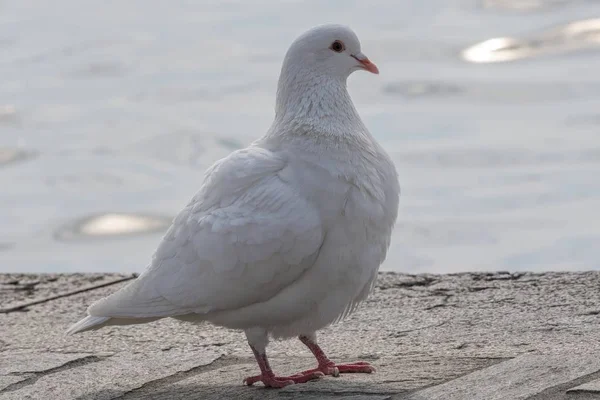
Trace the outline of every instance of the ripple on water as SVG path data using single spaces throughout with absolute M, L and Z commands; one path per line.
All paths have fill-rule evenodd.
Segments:
M 19 149 L 4 148 L 0 148 L 0 168 L 7 165 L 25 161 L 30 159 L 36 156 L 36 153 L 32 151 L 27 151 Z
M 600 125 L 600 114 L 587 114 L 583 115 L 570 116 L 566 119 L 566 124 L 572 126 L 591 126 L 596 127 L 594 126 Z
M 484 8 L 500 9 L 504 10 L 524 12 L 530 12 L 568 4 L 579 0 L 482 0 L 481 3 Z
M 397 82 L 388 84 L 383 89 L 384 93 L 398 95 L 407 98 L 436 97 L 443 97 L 456 95 L 465 92 L 463 88 L 449 83 L 430 81 L 415 81 L 411 82 Z
M 538 166 L 547 165 L 558 165 L 568 163 L 579 163 L 583 162 L 596 163 L 600 161 L 600 149 L 592 148 L 581 151 L 570 151 L 538 152 L 522 150 L 500 149 L 486 149 L 482 148 L 470 150 L 460 149 L 442 151 L 417 152 L 397 154 L 393 153 L 395 163 L 416 166 L 430 166 L 450 168 L 490 168 L 532 165 Z
M 133 213 L 123 213 L 113 212 L 89 216 L 78 220 L 59 228 L 55 234 L 55 238 L 62 241 L 71 241 L 81 239 L 108 238 L 114 237 L 133 236 L 150 233 L 163 232 L 169 227 L 172 221 L 172 217 Z
M 4 242 L 0 242 L 0 251 L 6 251 L 11 249 L 14 247 L 14 243 Z
M 566 266 L 571 269 L 575 263 L 588 269 L 596 269 L 600 267 L 600 249 L 597 245 L 600 240 L 600 235 L 581 235 L 559 238 L 553 242 L 537 248 L 523 252 L 517 253 L 504 258 L 503 263 L 508 267 L 522 269 L 539 268 L 546 269 L 548 265 L 553 265 Z
M 499 37 L 486 40 L 469 47 L 462 51 L 461 56 L 465 61 L 476 63 L 483 63 L 506 62 L 546 55 L 558 54 L 589 49 L 595 49 L 600 47 L 600 18 L 572 22 L 557 28 L 535 34 L 528 38 Z
M 109 171 L 96 171 L 84 174 L 75 170 L 71 173 L 66 173 L 63 175 L 50 175 L 43 177 L 43 181 L 54 190 L 66 190 L 77 191 L 94 189 L 97 190 L 110 189 L 110 190 L 126 188 L 126 180 L 121 176 L 114 174 Z M 136 180 L 135 184 L 139 187 L 141 182 Z
M 218 137 L 219 136 L 187 131 L 180 131 L 173 133 L 155 136 L 138 142 L 131 146 L 132 151 L 168 163 L 198 167 L 205 167 L 210 164 L 215 160 L 223 157 L 230 153 L 233 148 L 241 148 L 241 144 L 236 141 Z
M 4 124 L 11 125 L 17 124 L 19 120 L 18 115 L 16 109 L 13 105 L 0 105 L 0 124 Z
M 221 145 L 226 148 L 230 150 L 236 150 L 240 149 L 244 147 L 242 143 L 234 139 L 230 138 L 217 138 L 216 141 Z
M 253 92 L 261 89 L 263 85 L 259 82 L 251 82 L 247 83 L 242 83 L 227 85 L 221 85 L 217 87 L 213 87 L 209 85 L 201 86 L 164 86 L 153 89 L 147 88 L 132 95 L 129 99 L 134 102 L 145 102 L 171 105 L 184 103 L 185 104 L 196 102 L 213 101 L 218 99 L 222 99 L 230 95 L 234 95 Z
M 383 92 L 388 95 L 402 97 L 408 100 L 414 100 L 434 98 L 451 98 L 459 97 L 471 103 L 481 104 L 486 103 L 501 103 L 510 104 L 537 103 L 588 98 L 597 98 L 600 94 L 600 84 L 590 83 L 559 83 L 555 82 L 549 83 L 534 83 L 520 82 L 516 83 L 504 82 L 471 82 L 451 83 L 440 81 L 422 81 L 418 82 L 402 81 L 390 83 L 383 87 Z
M 16 40 L 12 38 L 0 38 L 0 48 L 5 47 L 9 47 L 17 42 L 16 41 Z
M 475 224 L 467 222 L 442 222 L 410 221 L 412 222 L 399 223 L 398 229 L 405 244 L 421 247 L 432 247 L 493 244 L 497 242 L 497 238 L 491 234 L 489 225 L 485 224 Z
M 119 77 L 125 75 L 128 69 L 123 65 L 118 63 L 112 62 L 98 62 L 96 63 L 91 63 L 77 69 L 72 72 L 72 75 L 76 77 L 91 78 L 106 78 Z

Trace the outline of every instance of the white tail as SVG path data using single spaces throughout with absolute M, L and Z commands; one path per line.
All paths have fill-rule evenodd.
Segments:
M 91 316 L 87 316 L 81 320 L 71 326 L 66 332 L 67 336 L 68 335 L 89 330 L 98 329 L 104 326 L 106 322 L 111 318 L 109 317 Z

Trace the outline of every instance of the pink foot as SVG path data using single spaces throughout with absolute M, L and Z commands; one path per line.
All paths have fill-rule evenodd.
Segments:
M 314 339 L 304 335 L 300 335 L 299 338 L 302 343 L 306 345 L 313 354 L 317 360 L 318 364 L 317 368 L 305 371 L 302 373 L 308 373 L 318 371 L 322 372 L 323 374 L 338 377 L 340 373 L 371 373 L 375 372 L 375 368 L 367 362 L 361 361 L 345 364 L 336 364 L 329 359 Z
M 244 384 L 251 386 L 255 383 L 261 381 L 265 387 L 282 388 L 289 385 L 301 383 L 305 383 L 312 380 L 318 379 L 324 376 L 322 372 L 314 370 L 316 371 L 309 371 L 294 375 L 285 377 L 279 377 L 272 374 L 264 374 L 248 377 L 243 380 Z
M 375 368 L 367 362 L 360 361 L 352 363 L 344 364 L 336 364 L 330 361 L 325 363 L 314 369 L 303 371 L 302 374 L 305 374 L 315 372 L 321 372 L 325 375 L 329 375 L 337 377 L 342 373 L 371 373 L 375 372 Z

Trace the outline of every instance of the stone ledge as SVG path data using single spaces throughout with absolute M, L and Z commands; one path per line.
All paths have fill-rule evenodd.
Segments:
M 83 315 L 88 304 L 118 288 L 129 277 L 121 275 L 0 275 L 0 395 L 0 399 L 254 399 L 386 399 L 407 400 L 464 399 L 511 400 L 516 399 L 581 400 L 599 397 L 600 365 L 600 295 L 600 272 L 578 273 L 473 273 L 442 275 L 414 275 L 382 273 L 373 294 L 358 311 L 343 322 L 329 327 L 320 334 L 319 341 L 334 360 L 368 359 L 378 368 L 377 373 L 370 375 L 347 375 L 276 390 L 241 386 L 242 378 L 257 370 L 242 334 L 206 324 L 192 325 L 168 319 L 145 325 L 114 327 L 69 337 L 63 335 L 64 330 Z M 269 351 L 275 371 L 284 374 L 311 367 L 314 361 L 296 340 L 271 343 Z

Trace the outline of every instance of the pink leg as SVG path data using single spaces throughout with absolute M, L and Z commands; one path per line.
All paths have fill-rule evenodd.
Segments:
M 336 364 L 329 359 L 317 343 L 305 336 L 299 336 L 299 339 L 306 345 L 316 358 L 318 363 L 318 367 L 314 369 L 303 371 L 302 374 L 307 374 L 319 371 L 326 375 L 331 375 L 337 377 L 341 373 L 370 373 L 375 372 L 375 368 L 368 363 L 362 361 L 346 364 Z
M 262 374 L 255 376 L 251 376 L 244 379 L 244 384 L 250 386 L 257 382 L 262 381 L 265 387 L 281 388 L 292 384 L 303 383 L 322 377 L 323 373 L 319 371 L 312 371 L 291 376 L 281 377 L 275 376 L 269 364 L 266 354 L 261 354 L 252 346 L 250 346 L 254 354 Z

